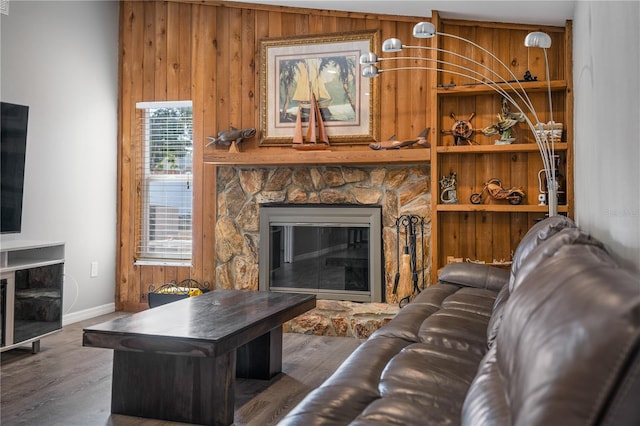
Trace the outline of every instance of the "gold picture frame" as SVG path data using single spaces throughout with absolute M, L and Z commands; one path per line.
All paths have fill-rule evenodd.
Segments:
M 359 59 L 362 54 L 372 51 L 378 43 L 378 30 L 362 31 L 324 35 L 272 38 L 260 40 L 260 83 L 261 91 L 260 114 L 260 146 L 291 145 L 293 137 L 298 105 L 304 106 L 309 100 L 311 91 L 315 94 L 331 145 L 366 144 L 379 141 L 379 101 L 377 85 L 374 79 L 361 78 Z

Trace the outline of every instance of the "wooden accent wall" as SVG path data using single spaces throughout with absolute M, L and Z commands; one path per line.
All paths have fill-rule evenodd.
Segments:
M 313 10 L 228 2 L 178 1 L 122 1 L 120 5 L 118 194 L 118 236 L 116 306 L 118 310 L 135 311 L 147 308 L 146 294 L 151 283 L 158 286 L 166 282 L 190 277 L 200 281 L 208 281 L 215 287 L 215 269 L 214 232 L 216 216 L 216 166 L 202 160 L 217 148 L 206 147 L 207 137 L 232 126 L 239 128 L 259 128 L 259 68 L 259 40 L 264 38 L 308 34 L 323 34 L 370 29 L 380 30 L 379 41 L 393 36 L 409 41 L 413 25 L 424 18 L 416 18 Z M 140 266 L 134 264 L 136 196 L 135 165 L 135 103 L 141 101 L 160 101 L 165 100 L 193 100 L 194 157 L 193 264 L 191 268 L 166 266 Z M 385 77 L 384 86 L 380 87 L 380 133 L 383 139 L 395 134 L 399 138 L 413 137 L 428 125 L 431 93 L 435 85 L 423 71 Z M 258 139 L 243 142 L 244 155 L 251 156 L 278 155 L 289 148 L 258 147 Z M 342 146 L 336 150 L 353 151 L 350 161 L 357 165 L 359 151 L 367 163 L 375 162 L 367 146 Z M 417 157 L 417 161 L 428 161 L 429 154 Z M 388 162 L 389 156 L 381 156 L 379 160 Z

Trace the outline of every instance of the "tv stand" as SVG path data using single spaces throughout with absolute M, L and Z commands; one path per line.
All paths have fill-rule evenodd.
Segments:
M 3 241 L 0 250 L 0 353 L 31 342 L 33 354 L 40 351 L 40 339 L 62 328 L 62 305 L 64 262 L 64 243 L 59 242 L 23 241 Z

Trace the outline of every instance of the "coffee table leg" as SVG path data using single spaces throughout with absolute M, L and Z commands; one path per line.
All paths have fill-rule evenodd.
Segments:
M 111 413 L 191 423 L 213 425 L 231 425 L 234 419 L 235 380 L 235 352 L 231 352 L 219 357 L 211 358 L 182 356 L 115 350 L 113 365 L 112 400 Z
M 282 371 L 282 343 L 283 335 L 282 326 L 280 326 L 242 346 L 237 349 L 237 359 L 236 376 L 242 378 L 247 378 L 268 380 Z

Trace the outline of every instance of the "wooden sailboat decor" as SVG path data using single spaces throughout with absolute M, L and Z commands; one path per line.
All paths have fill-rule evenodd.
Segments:
M 297 114 L 292 147 L 299 150 L 324 150 L 329 148 L 329 142 L 324 123 L 315 97 L 312 93 L 309 111 L 309 120 L 306 139 L 303 139 L 301 113 L 302 107 L 299 103 Z

